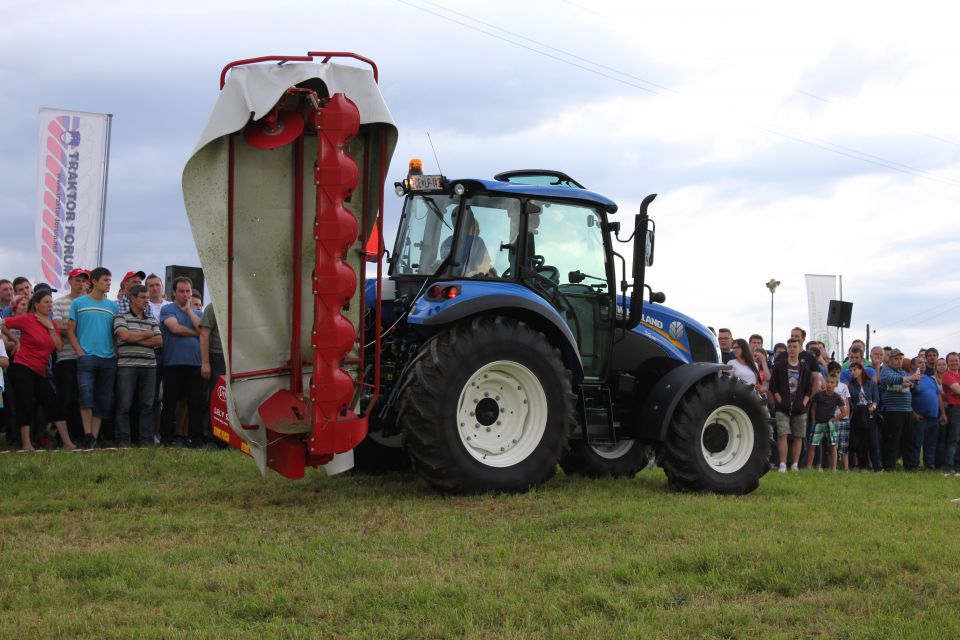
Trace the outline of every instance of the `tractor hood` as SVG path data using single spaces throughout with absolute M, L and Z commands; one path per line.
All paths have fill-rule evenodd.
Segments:
M 716 338 L 708 328 L 692 318 L 663 304 L 645 302 L 640 323 L 632 330 L 659 344 L 675 358 L 688 362 L 719 362 L 719 347 Z M 619 313 L 630 305 L 630 297 L 617 296 Z

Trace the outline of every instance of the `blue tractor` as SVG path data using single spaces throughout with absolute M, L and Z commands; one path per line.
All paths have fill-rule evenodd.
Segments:
M 364 401 L 377 402 L 368 438 L 356 451 L 358 467 L 385 467 L 393 446 L 433 486 L 444 492 L 523 491 L 551 479 L 560 465 L 566 472 L 591 476 L 633 476 L 654 459 L 663 467 L 671 485 L 683 490 L 744 494 L 755 490 L 768 467 L 769 433 L 767 409 L 753 388 L 726 374 L 714 335 L 702 324 L 663 305 L 665 297 L 644 284 L 644 272 L 654 259 L 655 225 L 646 212 L 656 194 L 646 197 L 625 242 L 634 239 L 629 281 L 627 260 L 615 250 L 622 223 L 609 219 L 618 211 L 614 201 L 588 190 L 563 172 L 540 170 L 503 172 L 490 180 L 424 175 L 413 160 L 408 177 L 394 188 L 405 199 L 395 246 L 389 257 L 389 279 L 383 282 L 380 394 Z M 373 280 L 366 300 L 375 300 Z

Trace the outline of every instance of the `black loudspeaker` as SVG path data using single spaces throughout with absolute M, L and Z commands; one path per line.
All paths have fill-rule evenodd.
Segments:
M 850 327 L 852 312 L 852 303 L 843 301 L 834 300 L 830 300 L 826 325 L 831 326 L 848 328 Z
M 177 278 L 183 276 L 190 278 L 193 284 L 193 288 L 199 291 L 202 299 L 204 291 L 204 276 L 202 268 L 198 267 L 194 267 L 173 265 L 167 265 L 165 269 L 165 290 L 167 301 L 174 301 L 173 290 L 173 281 Z

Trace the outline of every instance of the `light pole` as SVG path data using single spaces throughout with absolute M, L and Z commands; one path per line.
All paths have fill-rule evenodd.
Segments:
M 771 296 L 770 325 L 771 326 L 770 337 L 771 352 L 773 351 L 772 347 L 775 343 L 773 334 L 774 314 L 774 294 L 777 287 L 782 283 L 774 278 L 772 278 L 766 283 L 766 287 L 770 290 Z

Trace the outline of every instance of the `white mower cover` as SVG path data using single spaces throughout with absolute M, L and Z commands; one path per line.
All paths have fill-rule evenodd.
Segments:
M 346 149 L 360 167 L 360 179 L 347 207 L 359 217 L 368 198 L 376 210 L 379 189 L 397 141 L 397 130 L 370 70 L 337 64 L 285 63 L 233 67 L 197 145 L 185 167 L 182 182 L 185 206 L 215 310 L 228 372 L 260 371 L 285 366 L 290 360 L 291 331 L 294 143 L 268 150 L 250 147 L 239 133 L 249 121 L 264 117 L 289 88 L 312 79 L 321 80 L 328 94 L 318 93 L 322 99 L 341 92 L 356 104 L 360 113 L 360 131 Z M 289 374 L 269 374 L 226 383 L 230 427 L 249 443 L 251 453 L 263 473 L 266 466 L 266 433 L 257 411 L 260 404 L 278 390 L 289 387 Z M 312 229 L 317 208 L 313 166 L 317 151 L 316 136 L 308 135 L 305 139 L 303 211 L 301 357 L 304 367 L 304 390 L 308 392 L 312 358 L 313 300 L 311 278 L 316 253 Z M 232 363 L 228 351 L 230 336 L 228 309 L 228 138 L 234 134 L 234 246 L 232 342 Z M 359 328 L 364 312 L 359 307 L 359 291 L 364 285 L 364 248 L 367 238 L 361 238 L 348 253 L 347 260 L 358 274 L 356 294 L 344 314 Z M 364 176 L 364 149 L 366 141 L 372 157 L 372 175 Z M 328 466 L 352 467 L 352 451 L 338 464 L 337 458 Z M 386 148 L 385 167 L 379 164 L 381 141 Z M 244 429 L 242 425 L 258 425 L 255 430 Z M 316 80 L 309 87 L 318 90 Z

